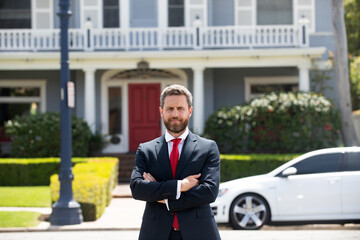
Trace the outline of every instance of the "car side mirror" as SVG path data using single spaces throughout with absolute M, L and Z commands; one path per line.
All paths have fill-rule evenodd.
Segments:
M 291 175 L 295 175 L 297 173 L 297 169 L 294 167 L 290 167 L 286 169 L 282 172 L 282 177 L 287 177 Z

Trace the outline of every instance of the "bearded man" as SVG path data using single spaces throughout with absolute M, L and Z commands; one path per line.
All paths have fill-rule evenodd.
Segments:
M 218 148 L 215 142 L 198 136 L 190 132 L 188 128 L 189 120 L 193 110 L 191 93 L 184 87 L 180 85 L 172 85 L 165 88 L 161 94 L 159 108 L 166 130 L 164 135 L 149 142 L 140 144 L 136 153 L 135 166 L 131 177 L 130 188 L 135 199 L 146 201 L 142 224 L 139 236 L 139 240 L 166 240 L 170 239 L 199 240 L 220 240 L 218 229 L 214 219 L 214 215 L 209 204 L 215 200 L 218 194 L 220 175 L 220 160 Z

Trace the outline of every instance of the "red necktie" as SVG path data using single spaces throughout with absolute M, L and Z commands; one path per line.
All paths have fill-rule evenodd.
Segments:
M 171 150 L 170 158 L 170 162 L 173 175 L 173 179 L 175 179 L 175 175 L 178 162 L 179 158 L 178 146 L 181 140 L 182 139 L 175 139 L 171 140 L 173 143 L 172 152 Z M 179 225 L 176 213 L 175 212 L 174 219 L 172 227 L 176 229 L 179 229 Z

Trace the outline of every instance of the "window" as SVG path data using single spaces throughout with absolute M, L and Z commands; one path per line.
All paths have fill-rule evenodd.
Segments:
M 346 164 L 345 167 L 345 171 L 360 171 L 360 152 L 350 152 L 348 153 L 347 154 Z
M 273 1 L 265 0 L 257 0 L 257 25 L 273 25 L 292 24 L 293 22 L 293 11 L 292 0 L 271 0 Z
M 31 28 L 31 0 L 13 1 L 15 0 L 1 0 L 0 3 L 0 27 L 1 29 L 24 28 Z
M 297 170 L 297 174 L 311 174 L 322 173 L 335 172 L 339 171 L 341 157 L 341 153 L 333 153 L 329 154 L 324 154 L 311 157 L 310 157 L 299 162 L 293 165 Z
M 35 114 L 39 112 L 45 112 L 46 107 L 45 104 L 45 81 L 41 80 L 23 81 L 12 80 L 10 81 L 0 81 L 0 113 L 1 111 L 0 120 L 0 142 L 10 141 L 5 133 L 5 122 L 12 119 L 16 116 L 31 114 Z
M 168 3 L 168 25 L 169 27 L 184 26 L 184 0 L 169 0 Z
M 119 0 L 103 0 L 103 24 L 104 28 L 116 28 L 120 26 L 119 19 Z
M 278 91 L 290 92 L 290 91 L 294 92 L 298 91 L 298 77 L 290 76 L 280 76 L 276 77 L 245 77 L 245 100 L 248 101 L 256 97 L 273 92 L 280 92 Z
M 121 134 L 121 129 L 122 123 L 121 118 L 122 108 L 121 109 L 122 102 L 121 100 L 122 96 L 121 91 L 121 87 L 109 87 L 108 89 L 109 103 L 108 101 L 109 107 L 109 133 L 110 135 Z

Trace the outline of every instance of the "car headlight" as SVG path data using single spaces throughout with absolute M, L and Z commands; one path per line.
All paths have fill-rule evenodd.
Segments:
M 224 195 L 228 190 L 228 188 L 220 188 L 218 193 L 218 197 L 220 197 Z

